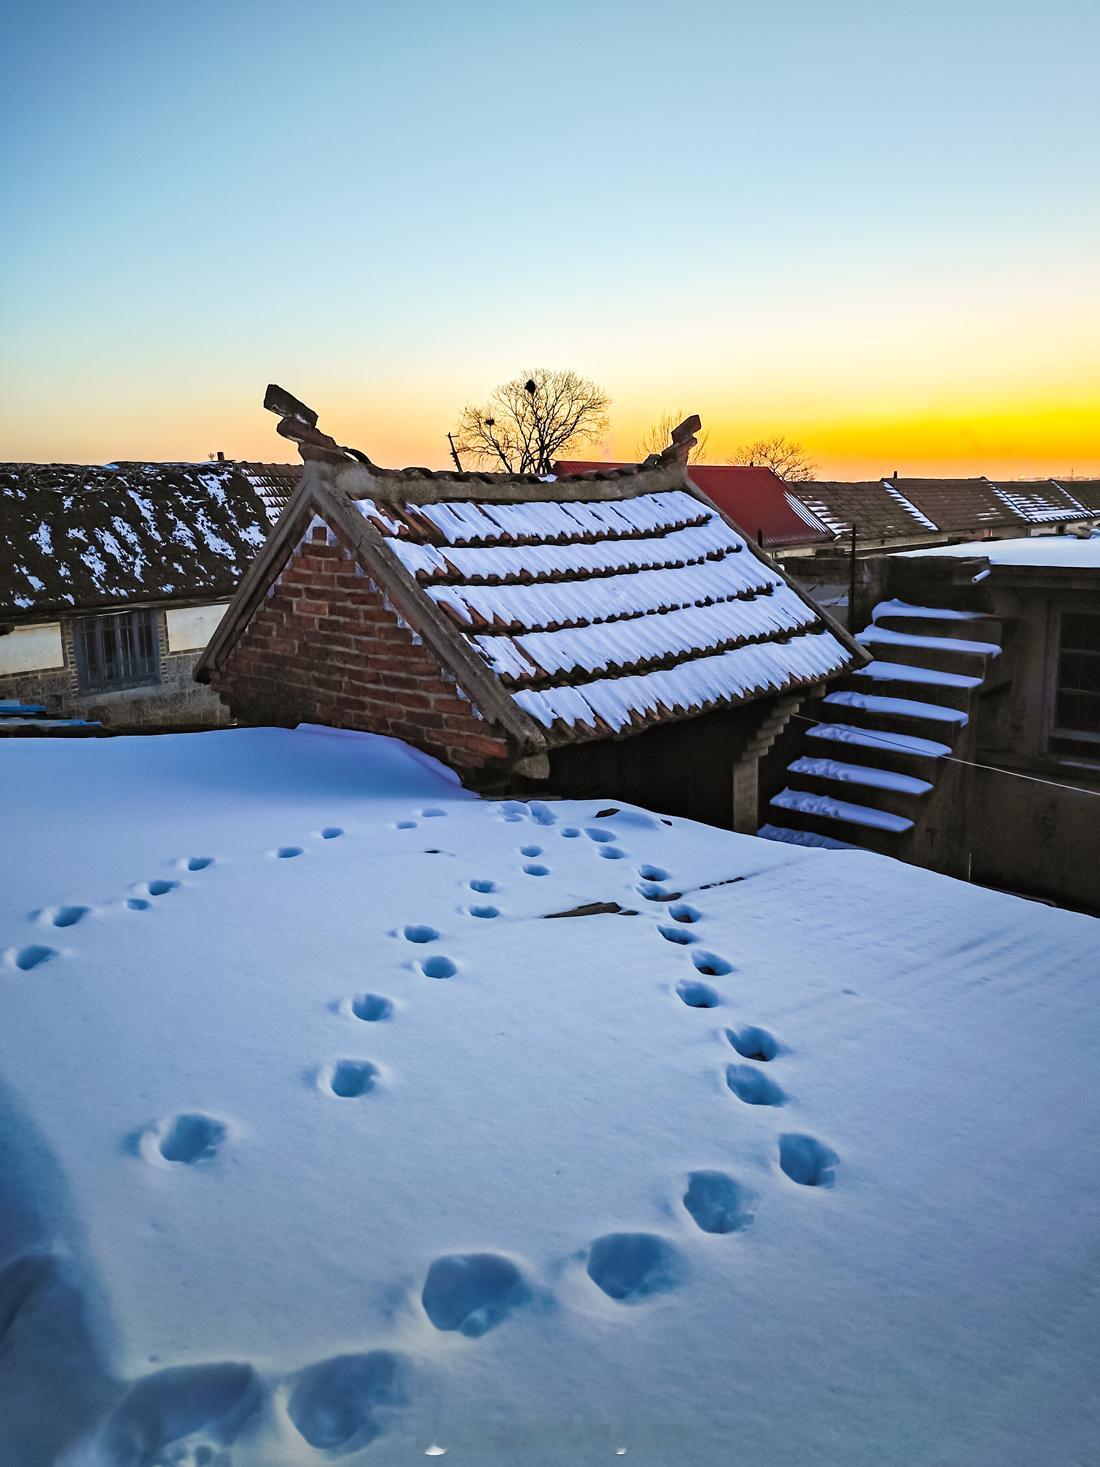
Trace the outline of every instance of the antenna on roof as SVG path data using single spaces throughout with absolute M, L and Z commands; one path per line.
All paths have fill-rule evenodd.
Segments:
M 451 455 L 457 471 L 461 474 L 463 471 L 458 452 L 455 445 L 452 433 L 448 431 L 447 436 L 450 447 Z

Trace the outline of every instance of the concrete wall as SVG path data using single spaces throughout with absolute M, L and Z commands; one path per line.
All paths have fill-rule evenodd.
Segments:
M 18 667 L 0 661 L 0 699 L 45 705 L 51 714 L 89 719 L 110 727 L 168 728 L 182 726 L 225 726 L 230 717 L 211 689 L 194 683 L 193 672 L 202 648 L 184 651 L 171 649 L 166 613 L 158 610 L 155 614 L 158 642 L 161 680 L 158 684 L 109 692 L 83 693 L 78 688 L 74 624 L 71 619 L 41 627 L 21 628 L 0 639 L 0 656 L 7 645 L 19 638 L 19 658 L 25 663 L 34 662 L 38 665 Z M 195 610 L 222 615 L 223 606 Z
M 0 638 L 0 677 L 11 674 L 60 668 L 66 664 L 60 622 L 36 626 L 18 627 Z
M 1100 779 L 1092 782 L 1076 781 L 1076 787 L 1059 790 L 981 770 L 973 771 L 972 862 L 971 879 L 1027 895 L 1041 897 L 1100 915 Z

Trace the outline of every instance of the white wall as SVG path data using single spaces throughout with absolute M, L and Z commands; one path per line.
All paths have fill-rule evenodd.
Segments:
M 167 611 L 166 616 L 169 652 L 176 652 L 204 648 L 219 624 L 226 609 L 227 602 L 214 605 Z
M 60 626 L 57 622 L 35 626 L 14 628 L 11 633 L 0 637 L 0 675 L 11 673 L 36 671 L 64 667 L 64 656 Z

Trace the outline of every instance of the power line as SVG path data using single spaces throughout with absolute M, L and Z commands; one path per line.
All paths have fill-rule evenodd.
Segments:
M 1077 794 L 1100 798 L 1100 790 L 1088 790 L 1035 776 L 949 755 L 929 755 L 938 759 L 1033 782 Z M 875 740 L 884 745 L 911 755 L 917 752 L 912 747 L 895 741 L 876 731 L 861 729 L 860 733 L 865 739 Z M 820 720 L 792 712 L 791 717 L 816 727 L 835 727 Z

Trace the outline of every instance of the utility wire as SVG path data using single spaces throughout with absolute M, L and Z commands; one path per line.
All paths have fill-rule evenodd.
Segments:
M 1100 798 L 1100 790 L 1087 790 L 1031 775 L 949 755 L 936 755 L 931 757 L 1036 783 L 1077 794 Z M 909 754 L 920 753 L 907 745 L 899 743 L 876 731 L 860 729 L 864 737 Z M 791 717 L 816 727 L 831 727 L 836 725 L 793 712 Z

